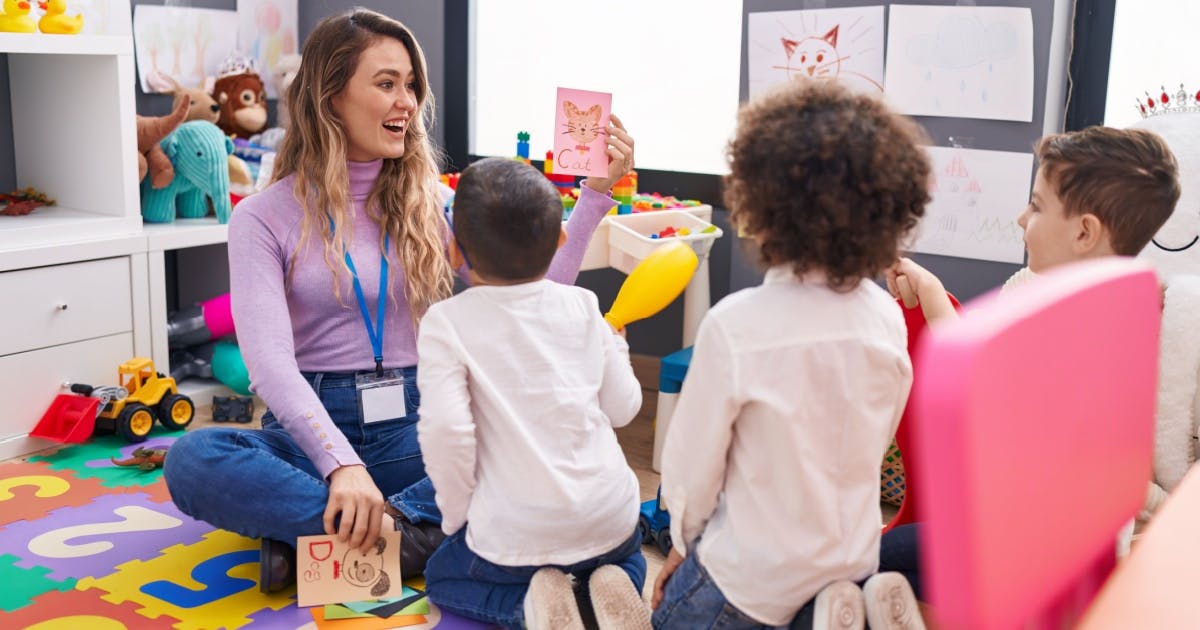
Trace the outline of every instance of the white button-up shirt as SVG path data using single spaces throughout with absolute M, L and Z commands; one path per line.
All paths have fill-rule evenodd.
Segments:
M 671 420 L 663 457 L 662 496 L 671 515 L 671 535 L 680 553 L 698 552 L 700 561 L 727 599 L 748 615 L 768 625 L 785 625 L 824 585 L 839 579 L 861 580 L 877 570 L 880 535 L 880 464 L 894 435 L 911 387 L 912 369 L 906 346 L 906 330 L 900 308 L 886 292 L 867 279 L 845 294 L 827 288 L 820 273 L 798 278 L 787 266 L 769 269 L 763 285 L 734 293 L 712 308 L 700 327 L 691 364 Z M 702 536 L 697 551 L 687 546 Z
M 422 320 L 418 339 L 420 407 L 418 437 L 447 535 L 468 524 L 466 543 L 476 554 L 494 563 L 509 566 L 574 564 L 612 550 L 633 536 L 639 512 L 639 487 L 612 430 L 631 421 L 641 406 L 641 389 L 630 365 L 627 343 L 603 321 L 595 295 L 584 289 L 543 281 L 509 286 L 477 286 L 432 306 Z

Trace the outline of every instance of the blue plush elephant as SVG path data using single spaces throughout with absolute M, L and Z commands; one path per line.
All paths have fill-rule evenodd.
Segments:
M 211 207 L 220 223 L 227 223 L 231 210 L 228 157 L 234 150 L 233 142 L 214 124 L 203 119 L 184 123 L 159 143 L 175 168 L 175 176 L 171 183 L 163 189 L 153 188 L 148 177 L 141 185 L 141 204 L 144 221 L 160 223 L 172 222 L 176 217 L 197 218 L 207 216 Z

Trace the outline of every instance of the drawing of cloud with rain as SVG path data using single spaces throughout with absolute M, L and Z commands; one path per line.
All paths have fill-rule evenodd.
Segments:
M 939 23 L 936 32 L 912 37 L 905 48 L 909 61 L 917 65 L 943 69 L 964 69 L 1009 58 L 1017 53 L 1018 34 L 1011 24 L 999 22 L 987 25 L 977 18 L 964 16 L 952 16 L 944 19 Z

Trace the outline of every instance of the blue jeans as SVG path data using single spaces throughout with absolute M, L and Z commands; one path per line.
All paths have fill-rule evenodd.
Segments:
M 652 616 L 652 624 L 655 629 L 718 629 L 741 630 L 777 628 L 807 629 L 812 627 L 812 601 L 808 602 L 798 613 L 790 625 L 780 626 L 769 626 L 756 621 L 728 601 L 699 561 L 693 544 L 688 547 L 691 551 L 666 583 L 662 600 Z
M 922 596 L 918 539 L 920 530 L 919 523 L 908 523 L 894 528 L 883 534 L 881 541 L 879 572 L 893 571 L 901 573 L 908 581 L 917 599 L 920 600 Z
M 298 536 L 324 533 L 323 515 L 329 495 L 328 485 L 294 440 L 269 411 L 263 416 L 263 430 L 208 428 L 186 433 L 172 445 L 164 467 L 164 476 L 174 502 L 186 514 L 243 536 L 272 538 L 293 544 Z M 417 434 L 419 395 L 416 385 L 416 367 L 404 368 L 406 408 L 404 417 L 368 424 L 362 422 L 353 373 L 303 373 L 325 408 L 363 461 L 379 489 L 398 510 L 412 521 L 440 523 L 441 516 L 434 501 L 434 487 L 425 475 Z
M 523 602 L 532 577 L 542 566 L 505 566 L 492 563 L 478 556 L 467 547 L 465 527 L 445 540 L 429 560 L 425 574 L 429 599 L 443 609 L 471 618 L 512 628 L 521 628 L 523 623 Z M 596 568 L 606 564 L 616 565 L 626 572 L 640 594 L 644 584 L 647 565 L 641 552 L 642 538 L 636 529 L 629 539 L 614 549 L 599 556 L 571 565 L 554 567 L 584 582 Z

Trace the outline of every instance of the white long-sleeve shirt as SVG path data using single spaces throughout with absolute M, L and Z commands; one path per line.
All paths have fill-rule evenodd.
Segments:
M 821 587 L 838 579 L 861 580 L 877 570 L 880 535 L 880 463 L 894 435 L 911 386 L 912 374 L 901 310 L 887 293 L 866 279 L 847 294 L 828 289 L 819 273 L 798 278 L 786 266 L 769 269 L 763 285 L 732 294 L 713 307 L 700 326 L 690 367 L 672 417 L 663 453 L 662 497 L 670 513 L 672 538 L 679 553 L 698 552 L 700 561 L 731 604 L 768 626 L 786 624 Z M 702 535 L 697 551 L 687 547 Z
M 508 286 L 476 286 L 431 307 L 422 321 L 418 338 L 418 383 L 422 398 L 417 431 L 427 472 L 434 485 L 445 532 L 449 535 L 469 523 L 466 543 L 475 553 L 493 563 L 510 566 L 574 564 L 611 550 L 632 536 L 639 512 L 639 487 L 612 429 L 629 423 L 641 407 L 641 388 L 631 369 L 627 343 L 602 320 L 596 296 L 587 290 L 544 281 Z

